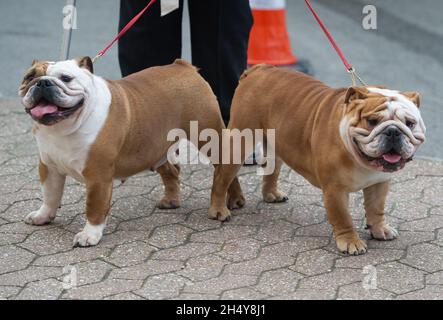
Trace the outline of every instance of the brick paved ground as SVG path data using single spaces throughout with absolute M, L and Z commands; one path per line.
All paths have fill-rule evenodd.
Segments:
M 183 205 L 179 210 L 160 211 L 153 205 L 162 193 L 159 177 L 151 173 L 141 174 L 115 187 L 111 214 L 104 238 L 95 248 L 72 248 L 72 238 L 83 226 L 84 191 L 81 185 L 69 179 L 60 213 L 53 224 L 41 227 L 25 225 L 22 221 L 26 214 L 40 206 L 41 198 L 37 176 L 37 150 L 30 133 L 31 122 L 18 106 L 16 100 L 1 100 L 0 107 L 0 298 L 11 299 L 274 299 L 443 299 L 443 163 L 417 159 L 395 178 L 386 209 L 392 224 L 400 229 L 400 239 L 390 242 L 371 241 L 365 230 L 360 192 L 352 196 L 351 202 L 354 220 L 370 249 L 366 255 L 347 258 L 336 251 L 319 192 L 286 168 L 282 175 L 282 188 L 291 196 L 287 204 L 270 205 L 261 202 L 258 179 L 253 168 L 243 169 L 240 179 L 247 196 L 247 206 L 235 212 L 232 221 L 225 223 L 209 220 L 206 215 L 209 202 L 209 190 L 212 179 L 212 169 L 205 166 L 185 166 L 182 173 Z M 362 283 L 367 275 L 364 270 L 371 272 L 370 265 L 375 266 L 377 289 L 365 290 Z M 71 288 L 69 278 L 75 280 L 75 286 Z

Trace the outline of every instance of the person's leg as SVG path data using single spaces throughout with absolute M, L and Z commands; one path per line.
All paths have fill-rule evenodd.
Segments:
M 248 0 L 189 0 L 189 6 L 193 64 L 200 68 L 202 76 L 207 80 L 218 98 L 223 119 L 228 124 L 231 101 L 240 76 L 247 66 L 247 49 L 250 30 L 252 26 L 252 16 Z
M 148 10 L 119 41 L 119 59 L 121 71 L 123 76 L 154 66 L 170 64 L 176 59 L 181 57 L 181 33 L 183 0 L 180 0 L 180 8 L 162 17 L 160 15 L 160 0 L 153 4 Z M 147 2 L 138 0 L 121 0 L 120 5 L 120 12 L 119 31 L 135 16 L 146 6 Z

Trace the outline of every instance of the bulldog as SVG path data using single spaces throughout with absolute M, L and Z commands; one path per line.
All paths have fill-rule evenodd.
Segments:
M 39 209 L 27 215 L 24 222 L 34 225 L 42 225 L 52 222 L 61 203 L 66 176 L 70 176 L 86 185 L 86 226 L 74 238 L 74 246 L 94 246 L 101 240 L 110 206 L 114 179 L 122 180 L 144 170 L 156 170 L 160 175 L 165 188 L 165 194 L 158 204 L 161 209 L 177 208 L 180 204 L 179 167 L 166 161 L 168 150 L 175 141 L 167 141 L 168 132 L 173 129 L 182 129 L 189 135 L 190 120 L 198 121 L 200 131 L 210 127 L 220 133 L 224 127 L 216 98 L 210 87 L 199 74 L 195 67 L 182 60 L 176 60 L 172 65 L 150 68 L 116 81 L 110 81 L 93 74 L 93 65 L 89 57 L 57 62 L 34 61 L 24 78 L 19 90 L 25 110 L 35 122 L 33 133 L 36 139 L 40 155 L 39 173 L 43 194 L 43 203 Z M 229 190 L 239 198 L 242 192 L 236 181 Z
M 373 237 L 379 240 L 390 240 L 398 237 L 398 232 L 385 221 L 384 208 L 392 175 L 403 168 L 407 162 L 411 161 L 417 149 L 425 140 L 425 127 L 419 111 L 420 99 L 417 92 L 402 92 L 375 87 L 356 87 L 335 89 L 299 72 L 259 64 L 246 71 L 242 76 L 234 97 L 231 110 L 231 119 L 227 129 L 262 129 L 266 133 L 268 129 L 275 129 L 275 144 L 270 151 L 275 153 L 275 169 L 272 174 L 263 177 L 262 193 L 265 202 L 282 202 L 287 200 L 286 195 L 278 189 L 277 184 L 280 168 L 283 162 L 307 179 L 311 184 L 321 189 L 328 219 L 332 226 L 338 250 L 346 254 L 356 255 L 366 253 L 367 247 L 354 228 L 348 208 L 349 193 L 363 190 L 367 225 Z M 241 165 L 222 165 L 215 173 L 209 216 L 225 219 L 231 214 L 225 204 L 226 191 Z M 243 146 L 242 160 L 248 153 Z

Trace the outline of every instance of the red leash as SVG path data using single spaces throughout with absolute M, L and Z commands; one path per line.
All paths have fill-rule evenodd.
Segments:
M 133 18 L 128 23 L 110 43 L 93 58 L 93 62 L 97 59 L 105 54 L 107 50 L 113 46 L 115 42 L 119 40 L 139 19 L 147 10 L 150 6 L 156 2 L 156 0 L 152 0 L 147 4 L 148 5 L 144 8 Z
M 324 23 L 314 9 L 311 4 L 309 0 L 305 0 L 306 3 L 313 15 L 329 40 L 342 61 L 345 66 L 347 71 L 351 74 L 351 78 L 353 82 L 353 85 L 355 85 L 355 81 L 356 77 L 364 86 L 366 86 L 365 82 L 362 80 L 356 72 L 352 65 L 349 63 L 344 54 L 336 42 L 331 34 L 326 27 Z

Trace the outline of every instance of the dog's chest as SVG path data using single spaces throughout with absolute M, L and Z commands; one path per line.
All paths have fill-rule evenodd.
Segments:
M 61 136 L 55 136 L 43 133 L 38 133 L 35 135 L 39 150 L 41 161 L 48 166 L 55 167 L 60 174 L 71 176 L 78 181 L 83 182 L 84 180 L 82 173 L 85 165 L 92 142 L 84 136 L 79 135 Z
M 357 170 L 354 175 L 353 184 L 353 190 L 351 191 L 358 191 L 366 188 L 375 184 L 388 181 L 392 178 L 392 174 L 383 172 L 373 172 L 366 170 Z

